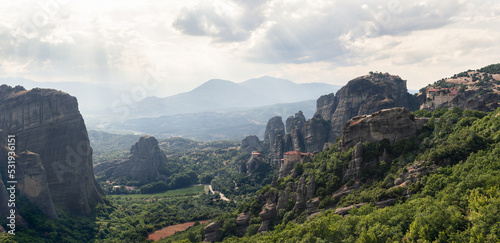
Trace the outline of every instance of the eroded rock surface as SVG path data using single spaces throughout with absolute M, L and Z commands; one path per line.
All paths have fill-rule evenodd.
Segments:
M 342 134 L 341 143 L 340 145 L 343 150 L 347 150 L 358 143 L 371 142 L 377 142 L 387 138 L 391 144 L 401 139 L 404 139 L 416 134 L 428 120 L 427 118 L 416 118 L 407 108 L 393 108 L 391 109 L 385 109 L 374 113 L 370 115 L 366 115 L 354 117 L 345 124 Z
M 84 121 L 78 109 L 78 104 L 76 98 L 66 93 L 50 89 L 38 89 L 26 90 L 19 86 L 13 88 L 3 84 L 0 88 L 0 128 L 7 134 L 16 136 L 16 153 L 30 151 L 37 154 L 45 171 L 45 175 L 52 200 L 56 204 L 64 207 L 77 214 L 90 216 L 92 203 L 102 202 L 100 189 L 95 181 L 92 164 L 92 153 Z M 5 165 L 7 157 L 1 156 L 0 162 Z M 42 184 L 33 184 L 39 188 L 47 188 Z M 0 144 L 5 145 L 7 139 L 1 139 Z M 44 181 L 36 179 L 32 183 L 38 183 Z
M 152 135 L 142 136 L 131 148 L 129 156 L 124 159 L 120 159 L 108 162 L 104 162 L 95 166 L 96 175 L 104 174 L 108 177 L 127 177 L 132 180 L 154 180 L 159 179 L 158 165 L 166 162 L 166 155 L 159 149 L 158 142 Z

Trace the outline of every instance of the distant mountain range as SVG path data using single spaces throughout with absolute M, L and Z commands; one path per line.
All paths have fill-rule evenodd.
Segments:
M 213 79 L 208 81 L 191 91 L 163 98 L 153 97 L 149 97 L 139 102 L 121 107 L 115 107 L 119 111 L 127 108 L 128 118 L 153 117 L 157 117 L 169 115 L 195 113 L 233 108 L 252 108 L 284 103 L 291 103 L 316 99 L 321 95 L 331 92 L 336 92 L 341 86 L 322 83 L 312 83 L 298 84 L 288 80 L 265 76 L 259 78 L 251 79 L 241 83 L 218 79 Z M 114 110 L 106 110 L 105 113 L 108 114 Z

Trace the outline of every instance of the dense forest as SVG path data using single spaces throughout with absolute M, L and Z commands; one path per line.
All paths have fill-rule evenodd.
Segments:
M 438 109 L 433 112 L 423 111 L 416 111 L 415 116 L 431 116 L 430 120 L 418 136 L 403 140 L 392 145 L 383 140 L 375 144 L 364 143 L 363 158 L 377 157 L 385 149 L 394 159 L 378 164 L 375 169 L 362 171 L 360 182 L 349 181 L 345 184 L 362 183 L 361 187 L 342 197 L 332 199 L 331 194 L 343 185 L 337 175 L 349 164 L 351 151 L 339 152 L 336 146 L 315 156 L 312 162 L 306 163 L 297 169 L 304 173 L 314 174 L 317 179 L 316 195 L 321 199 L 320 214 L 309 217 L 307 211 L 293 211 L 290 206 L 282 212 L 278 212 L 278 216 L 273 222 L 272 230 L 257 235 L 257 229 L 261 221 L 258 215 L 263 203 L 256 198 L 240 205 L 233 213 L 219 216 L 217 220 L 223 224 L 219 237 L 226 242 L 405 242 L 499 242 L 500 235 L 500 110 L 490 113 L 455 108 L 450 110 L 446 109 Z M 436 168 L 426 175 L 421 176 L 418 181 L 400 186 L 395 186 L 394 182 L 400 175 L 405 173 L 415 162 Z M 239 234 L 234 228 L 235 215 L 242 212 L 250 212 L 251 222 L 245 236 Z M 280 179 L 276 187 L 267 186 L 260 191 L 262 195 L 271 190 L 282 190 L 284 184 L 291 181 L 297 184 L 297 179 L 286 177 Z M 181 241 L 200 233 L 194 229 L 170 237 L 165 241 Z M 350 205 L 363 205 L 351 209 L 346 217 L 336 214 L 334 209 Z M 382 208 L 377 207 L 375 203 L 386 199 L 396 199 L 395 205 Z

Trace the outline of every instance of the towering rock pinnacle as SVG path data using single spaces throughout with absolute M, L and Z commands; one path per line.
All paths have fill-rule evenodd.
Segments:
M 3 84 L 0 88 L 0 128 L 4 134 L 0 140 L 0 145 L 5 145 L 7 139 L 3 137 L 7 135 L 15 135 L 17 155 L 25 152 L 24 157 L 20 156 L 20 165 L 22 174 L 16 175 L 23 179 L 24 187 L 21 191 L 34 201 L 41 200 L 36 204 L 48 217 L 54 217 L 53 210 L 53 203 L 64 207 L 77 214 L 90 216 L 91 212 L 90 204 L 102 202 L 100 189 L 95 181 L 92 164 L 92 153 L 84 121 L 78 109 L 78 104 L 76 98 L 64 92 L 48 89 L 38 89 L 26 90 L 18 85 L 14 88 Z M 6 169 L 6 156 L 0 156 L 1 171 Z M 0 153 L 6 153 L 5 149 Z
M 158 165 L 162 163 L 166 163 L 166 155 L 159 149 L 158 142 L 152 135 L 147 135 L 142 137 L 131 147 L 129 156 L 124 159 L 120 159 L 108 162 L 104 162 L 95 166 L 96 175 L 104 173 L 107 177 L 127 177 L 132 180 L 155 180 L 159 178 Z
M 276 116 L 271 118 L 268 122 L 266 126 L 264 137 L 264 143 L 271 145 L 273 144 L 276 137 L 276 136 L 281 135 L 279 136 L 284 137 L 285 133 L 285 129 L 283 121 L 281 116 Z

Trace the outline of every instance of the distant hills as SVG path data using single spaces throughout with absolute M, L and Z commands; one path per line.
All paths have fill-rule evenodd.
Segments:
M 312 83 L 298 84 L 288 80 L 265 76 L 259 78 L 251 79 L 241 83 L 235 83 L 231 81 L 218 79 L 213 79 L 208 81 L 191 91 L 163 98 L 153 97 L 149 97 L 141 101 L 134 104 L 130 104 L 125 107 L 117 107 L 118 110 L 125 108 L 128 109 L 129 118 L 150 117 L 157 117 L 169 115 L 195 113 L 232 108 L 252 108 L 277 104 L 282 103 L 291 103 L 316 99 L 321 95 L 330 92 L 336 92 L 341 86 L 322 83 Z M 109 109 L 106 113 L 110 113 Z

